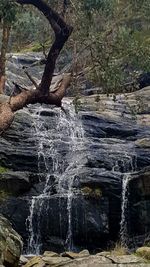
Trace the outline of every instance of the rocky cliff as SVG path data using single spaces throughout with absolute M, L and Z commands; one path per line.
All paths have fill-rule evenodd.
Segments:
M 150 219 L 149 215 L 150 203 L 150 86 L 134 93 L 115 95 L 96 94 L 89 96 L 82 96 L 75 101 L 72 97 L 64 99 L 64 112 L 54 107 L 37 105 L 28 107 L 21 111 L 17 112 L 15 120 L 11 128 L 3 134 L 0 141 L 0 212 L 11 221 L 14 227 L 23 238 L 25 253 L 37 254 L 45 250 L 64 251 L 64 249 L 80 250 L 82 248 L 87 248 L 92 251 L 97 249 L 99 250 L 112 245 L 112 243 L 120 239 L 123 246 L 133 247 L 142 244 L 149 235 L 150 229 Z M 28 64 L 31 60 L 30 56 L 24 59 L 17 56 L 9 64 L 8 76 L 20 82 L 23 76 L 16 75 L 21 65 Z M 36 76 L 39 70 L 32 69 L 32 74 Z M 35 57 L 31 58 L 35 62 Z

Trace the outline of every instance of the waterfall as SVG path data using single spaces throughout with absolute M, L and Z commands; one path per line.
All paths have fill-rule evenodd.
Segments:
M 121 209 L 121 213 L 120 230 L 120 241 L 122 246 L 126 248 L 128 247 L 127 242 L 128 244 L 128 233 L 127 220 L 126 216 L 128 205 L 129 183 L 131 176 L 130 178 L 130 174 L 126 173 L 123 178 L 122 187 L 122 198 Z
M 72 228 L 72 200 L 75 193 L 73 188 L 74 178 L 78 171 L 82 165 L 82 159 L 79 155 L 76 158 L 76 152 L 82 150 L 84 147 L 84 133 L 81 121 L 76 114 L 74 106 L 71 100 L 65 99 L 63 105 L 65 112 L 59 109 L 46 106 L 40 106 L 32 107 L 31 111 L 34 123 L 35 133 L 35 137 L 37 141 L 38 151 L 38 166 L 39 174 L 44 172 L 44 184 L 39 194 L 34 197 L 33 195 L 29 204 L 30 208 L 30 213 L 26 221 L 26 225 L 29 235 L 26 254 L 41 254 L 41 234 L 40 230 L 41 216 L 43 209 L 48 209 L 45 206 L 45 202 L 47 198 L 51 198 L 52 194 L 51 190 L 55 182 L 57 184 L 56 189 L 56 194 L 60 197 L 66 197 L 67 201 L 67 207 L 68 229 L 66 237 L 66 248 L 70 250 L 73 249 Z M 64 142 L 67 147 L 67 156 L 68 156 L 67 167 L 65 161 L 60 153 L 60 148 Z M 42 114 L 49 114 L 51 119 L 55 122 L 52 126 L 54 128 L 49 128 L 48 123 Z M 43 177 L 41 177 L 39 182 L 43 183 Z M 53 176 L 55 176 L 55 181 L 53 181 Z M 77 153 L 81 155 L 83 153 Z
M 137 167 L 137 162 L 135 153 L 130 155 L 126 155 L 127 160 L 128 158 L 127 162 L 124 162 L 123 170 L 124 174 L 123 173 L 122 187 L 121 206 L 121 212 L 120 231 L 120 240 L 121 244 L 124 248 L 128 249 L 128 220 L 127 222 L 128 206 L 129 189 L 129 185 L 131 178 L 131 174 L 135 171 Z

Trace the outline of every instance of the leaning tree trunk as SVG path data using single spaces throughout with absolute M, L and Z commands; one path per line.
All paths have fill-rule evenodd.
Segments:
M 48 55 L 45 66 L 41 81 L 38 86 L 29 75 L 27 76 L 31 79 L 35 86 L 35 90 L 24 90 L 16 96 L 11 97 L 8 103 L 5 103 L 0 106 L 0 132 L 5 131 L 11 124 L 14 118 L 14 113 L 18 110 L 29 104 L 41 103 L 52 104 L 61 107 L 61 101 L 65 94 L 66 89 L 70 82 L 71 78 L 70 74 L 65 75 L 58 89 L 54 92 L 50 92 L 50 87 L 54 71 L 57 58 L 65 43 L 69 37 L 73 29 L 72 27 L 66 24 L 62 17 L 60 17 L 58 13 L 53 10 L 44 0 L 16 0 L 17 3 L 22 4 L 31 4 L 40 10 L 48 20 L 55 34 L 55 38 Z
M 4 21 L 3 20 L 3 24 L 2 39 L 1 51 L 0 58 L 0 94 L 3 94 L 4 93 L 5 83 L 6 78 L 5 75 L 6 59 L 6 55 L 8 47 L 9 38 L 10 32 L 11 27 Z

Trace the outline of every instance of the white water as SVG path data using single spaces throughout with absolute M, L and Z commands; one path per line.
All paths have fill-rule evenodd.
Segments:
M 112 169 L 113 172 L 120 172 L 122 168 L 122 183 L 121 202 L 121 211 L 120 230 L 120 242 L 123 247 L 128 248 L 128 211 L 129 191 L 129 184 L 131 179 L 131 175 L 137 168 L 137 164 L 136 155 L 133 150 L 131 154 L 129 154 L 126 152 L 123 153 L 123 157 L 121 156 L 121 152 L 119 161 L 121 166 L 120 167 L 117 159 Z
M 29 234 L 27 249 L 27 254 L 40 254 L 41 250 L 41 242 L 40 221 L 43 208 L 45 208 L 45 199 L 51 197 L 51 175 L 55 175 L 57 178 L 57 193 L 60 197 L 62 196 L 67 198 L 67 206 L 68 228 L 66 239 L 66 249 L 73 249 L 72 230 L 72 200 L 75 193 L 73 187 L 74 178 L 82 164 L 80 156 L 75 157 L 75 152 L 83 149 L 84 145 L 84 134 L 82 124 L 76 113 L 73 105 L 70 100 L 65 100 L 63 104 L 66 111 L 66 115 L 61 109 L 53 110 L 49 107 L 44 108 L 41 106 L 32 110 L 32 114 L 34 122 L 35 132 L 35 137 L 38 141 L 38 163 L 39 173 L 41 173 L 44 167 L 45 179 L 44 186 L 42 192 L 37 196 L 33 196 L 30 202 L 30 213 L 27 219 L 26 223 Z M 55 129 L 50 130 L 45 126 L 45 122 L 43 118 L 40 114 L 44 111 L 49 111 L 56 112 L 56 119 L 57 121 Z M 65 168 L 63 160 L 59 150 L 58 141 L 63 142 L 63 141 L 67 142 L 68 148 L 67 153 L 70 154 L 69 162 L 67 168 Z M 49 163 L 49 155 L 52 161 L 52 167 Z M 57 139 L 55 140 L 54 136 L 57 136 Z M 74 174 L 73 168 L 76 172 Z
M 129 176 L 131 175 L 126 173 L 124 176 L 122 184 L 122 199 L 121 210 L 121 214 L 120 231 L 120 241 L 122 246 L 126 248 L 128 247 L 128 234 L 127 217 L 126 219 L 127 215 L 128 204 L 129 182 L 131 177 Z
M 129 189 L 129 185 L 131 178 L 131 173 L 132 173 L 136 170 L 137 166 L 137 163 L 136 156 L 134 153 L 131 157 L 131 155 L 126 155 L 127 159 L 128 159 L 127 162 L 124 163 L 124 169 L 123 167 L 125 174 L 124 172 L 122 183 L 122 194 L 121 199 L 122 197 L 121 204 L 121 213 L 120 230 L 120 241 L 122 246 L 127 249 L 128 247 L 128 220 L 127 216 L 128 212 L 128 207 Z

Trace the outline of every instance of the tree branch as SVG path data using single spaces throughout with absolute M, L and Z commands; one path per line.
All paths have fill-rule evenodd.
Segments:
M 57 90 L 53 92 L 49 92 L 49 90 L 51 83 L 54 71 L 57 58 L 65 43 L 69 37 L 73 29 L 72 27 L 66 24 L 64 20 L 60 17 L 58 13 L 56 12 L 50 7 L 42 0 L 16 0 L 17 3 L 22 4 L 30 4 L 38 8 L 38 10 L 42 12 L 48 20 L 53 30 L 55 35 L 55 39 L 53 44 L 50 49 L 46 62 L 45 68 L 43 74 L 40 85 L 37 85 L 30 75 L 26 73 L 30 79 L 34 84 L 36 88 L 35 90 L 24 90 L 16 96 L 12 96 L 9 103 L 5 103 L 0 106 L 0 132 L 2 132 L 10 126 L 14 118 L 14 112 L 20 109 L 29 104 L 41 103 L 52 104 L 61 107 L 61 103 L 62 99 L 65 95 L 66 89 L 69 85 L 71 80 L 71 74 L 64 75 L 63 79 Z
M 36 89 L 38 89 L 38 84 L 36 82 L 28 72 L 26 69 L 24 72 L 27 76 L 31 82 L 32 82 Z
M 38 8 L 45 16 L 49 22 L 55 34 L 55 40 L 49 52 L 46 63 L 41 82 L 39 89 L 43 94 L 47 94 L 48 96 L 50 86 L 52 79 L 53 73 L 55 68 L 56 60 L 65 43 L 69 37 L 73 29 L 72 27 L 66 24 L 64 20 L 60 16 L 60 15 L 51 8 L 42 0 L 17 0 L 18 3 L 23 4 L 31 4 Z

